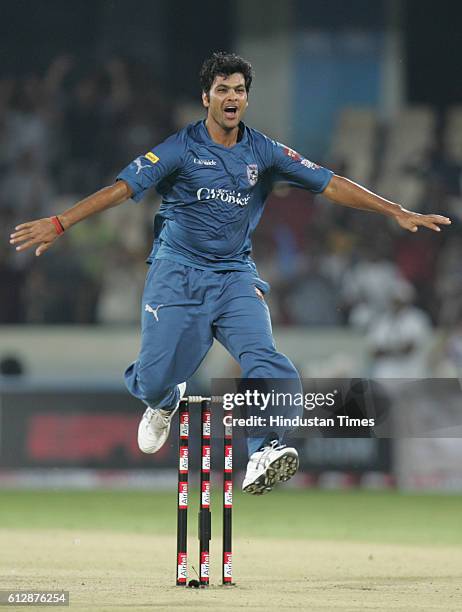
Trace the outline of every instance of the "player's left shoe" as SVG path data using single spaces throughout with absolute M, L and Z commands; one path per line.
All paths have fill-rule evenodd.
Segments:
M 278 440 L 273 440 L 270 444 L 255 452 L 250 457 L 242 487 L 242 491 L 255 495 L 261 495 L 270 492 L 276 483 L 286 481 L 293 477 L 297 471 L 299 464 L 297 449 L 280 445 Z

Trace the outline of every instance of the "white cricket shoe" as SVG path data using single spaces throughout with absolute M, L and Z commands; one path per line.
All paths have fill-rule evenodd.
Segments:
M 256 495 L 261 495 L 271 491 L 274 486 L 277 482 L 289 480 L 297 471 L 299 464 L 297 449 L 280 445 L 278 440 L 274 440 L 261 450 L 254 452 L 251 456 L 247 465 L 247 471 L 243 482 L 242 489 L 245 492 Z
M 139 424 L 138 431 L 138 446 L 142 452 L 152 454 L 157 452 L 165 443 L 169 435 L 172 418 L 179 406 L 180 401 L 184 395 L 186 390 L 186 382 L 178 384 L 180 398 L 173 410 L 155 409 L 148 406 Z

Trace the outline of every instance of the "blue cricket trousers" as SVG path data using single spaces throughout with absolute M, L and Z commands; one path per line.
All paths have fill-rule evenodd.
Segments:
M 197 370 L 216 338 L 240 364 L 242 377 L 253 379 L 293 379 L 295 390 L 301 391 L 298 373 L 290 360 L 276 350 L 273 338 L 269 310 L 263 298 L 257 294 L 256 287 L 264 294 L 269 287 L 251 271 L 234 271 L 218 272 L 193 268 L 173 261 L 161 259 L 153 262 L 147 274 L 142 301 L 142 326 L 141 349 L 137 360 L 128 367 L 125 373 L 125 382 L 130 393 L 150 406 L 172 408 L 178 400 L 177 384 L 188 380 Z M 283 431 L 278 431 L 278 437 L 282 439 Z

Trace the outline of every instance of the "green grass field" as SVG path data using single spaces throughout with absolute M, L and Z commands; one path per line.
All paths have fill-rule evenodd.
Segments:
M 235 533 L 242 537 L 262 537 L 291 538 L 433 545 L 462 545 L 462 496 L 401 494 L 392 492 L 321 491 L 279 490 L 267 496 L 256 497 L 240 494 L 235 495 L 234 523 Z M 0 524 L 2 528 L 54 529 L 98 529 L 129 533 L 174 534 L 176 527 L 175 493 L 171 492 L 63 491 L 0 491 Z M 221 525 L 221 498 L 213 496 L 214 531 L 219 533 Z M 197 494 L 194 490 L 191 494 L 190 519 L 191 533 L 196 529 Z
M 367 610 L 461 610 L 462 604 L 462 496 L 434 495 L 408 495 L 391 492 L 285 490 L 281 488 L 267 496 L 255 497 L 236 494 L 233 520 L 235 548 L 234 571 L 237 586 L 231 590 L 218 587 L 220 572 L 221 498 L 213 497 L 212 589 L 193 591 L 174 587 L 176 509 L 174 492 L 0 491 L 0 581 L 3 588 L 60 588 L 71 591 L 71 607 L 78 610 L 163 609 L 216 609 L 248 607 L 254 609 Z M 190 527 L 190 563 L 195 566 L 197 554 L 197 494 L 191 494 Z

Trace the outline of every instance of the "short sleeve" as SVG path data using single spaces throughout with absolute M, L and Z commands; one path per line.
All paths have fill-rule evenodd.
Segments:
M 116 180 L 123 180 L 129 185 L 132 190 L 132 199 L 138 202 L 143 198 L 147 190 L 152 187 L 156 187 L 164 179 L 179 169 L 182 165 L 184 157 L 185 143 L 185 137 L 180 132 L 170 137 L 150 151 L 136 158 L 125 168 L 117 175 Z
M 272 161 L 272 168 L 274 175 L 274 181 L 283 180 L 294 186 L 306 189 L 314 193 L 320 193 L 324 191 L 331 179 L 333 175 L 332 171 L 316 164 L 298 153 L 292 149 L 282 144 L 275 141 L 270 141 L 271 145 Z

